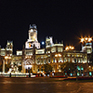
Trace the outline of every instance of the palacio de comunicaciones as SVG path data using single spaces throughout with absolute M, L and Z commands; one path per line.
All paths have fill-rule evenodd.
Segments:
M 22 50 L 18 50 L 16 51 L 16 55 L 13 55 L 13 42 L 11 41 L 7 41 L 7 43 L 6 48 L 0 48 L 0 52 L 1 62 L 3 65 L 3 67 L 2 72 L 5 73 L 5 64 L 6 64 L 10 63 L 11 65 L 11 66 L 8 72 L 16 72 L 27 73 L 30 68 L 32 71 L 32 73 L 44 73 L 44 66 L 42 65 L 46 64 L 46 63 L 51 65 L 52 67 L 52 72 L 61 72 L 61 64 L 65 62 L 68 62 L 77 63 L 81 69 L 82 66 L 82 70 L 86 71 L 85 70 L 87 69 L 88 65 L 85 65 L 90 63 L 90 60 L 88 58 L 88 54 L 89 56 L 92 52 L 92 42 L 86 42 L 83 44 L 82 45 L 82 49 L 79 51 L 75 50 L 74 47 L 70 46 L 65 48 L 63 42 L 59 43 L 55 43 L 54 45 L 53 40 L 53 38 L 51 36 L 47 37 L 44 45 L 45 46 L 44 48 L 40 48 L 40 44 L 37 37 L 38 33 L 37 35 L 37 26 L 34 24 L 33 24 L 29 26 L 28 34 L 28 38 Z M 20 71 L 19 72 L 19 67 L 22 67 L 22 70 Z M 13 65 L 16 64 L 16 67 Z

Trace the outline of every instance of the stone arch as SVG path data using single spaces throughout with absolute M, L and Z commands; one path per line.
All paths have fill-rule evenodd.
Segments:
M 34 62 L 33 63 L 33 59 L 25 59 L 23 64 L 25 69 L 31 69 Z

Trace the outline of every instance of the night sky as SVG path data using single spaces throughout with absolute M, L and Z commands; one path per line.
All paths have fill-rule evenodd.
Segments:
M 39 42 L 44 41 L 47 36 L 53 36 L 54 44 L 56 41 L 60 42 L 63 40 L 64 45 L 73 45 L 77 48 L 75 49 L 80 49 L 79 37 L 84 36 L 93 36 L 93 4 L 92 0 L 0 0 L 0 43 L 1 47 L 5 47 L 7 40 L 12 40 L 14 44 L 14 51 L 17 50 L 21 50 L 28 38 L 28 34 L 29 24 L 35 24 L 37 25 L 38 33 L 38 40 Z

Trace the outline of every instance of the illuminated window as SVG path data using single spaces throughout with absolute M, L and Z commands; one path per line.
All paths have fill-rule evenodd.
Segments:
M 70 62 L 70 58 L 68 58 L 68 62 Z
M 82 60 L 83 59 L 80 59 L 81 63 L 83 63 Z
M 47 56 L 50 57 L 50 55 Z
M 56 48 L 52 48 L 51 50 L 52 54 L 54 52 L 56 52 Z
M 46 60 L 44 60 L 44 64 L 46 64 Z
M 79 56 L 82 57 L 82 55 Z
M 41 64 L 43 64 L 43 60 L 41 60 Z
M 29 42 L 29 48 L 31 48 L 31 44 Z
M 78 57 L 79 57 L 79 55 L 75 55 Z
M 65 55 L 62 56 L 65 57 Z
M 77 66 L 77 69 L 80 70 L 80 68 L 81 67 Z
M 64 58 L 64 62 L 67 62 L 67 60 L 68 59 Z
M 78 59 L 78 63 L 80 63 L 80 59 Z
M 50 53 L 50 51 L 46 52 L 49 53 Z
M 58 62 L 63 62 L 62 58 L 59 58 Z
M 66 55 L 69 57 L 70 57 L 70 54 Z
M 73 64 L 74 63 L 74 59 L 72 59 Z
M 62 48 L 59 48 L 58 46 L 58 52 L 62 52 Z
M 84 69 L 81 65 L 81 70 L 85 70 Z

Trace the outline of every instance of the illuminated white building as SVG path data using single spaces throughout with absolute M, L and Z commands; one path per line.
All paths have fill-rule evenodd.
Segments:
M 6 48 L 1 48 L 0 46 L 0 60 L 1 58 L 0 63 L 1 64 L 3 65 L 2 72 L 5 73 L 5 64 L 10 64 L 11 62 L 12 57 L 13 53 L 13 42 L 11 41 L 7 41 L 7 43 Z
M 53 43 L 53 38 L 51 37 L 47 37 L 45 42 L 46 44 L 45 43 L 45 48 L 40 48 L 40 43 L 38 42 L 37 35 L 37 28 L 35 24 L 32 25 L 30 25 L 28 33 L 28 39 L 25 43 L 25 48 L 24 46 L 23 50 L 16 51 L 16 55 L 13 55 L 11 61 L 12 64 L 15 64 L 20 67 L 21 65 L 22 67 L 22 71 L 20 72 L 25 73 L 26 73 L 30 70 L 32 70 L 33 73 L 44 73 L 44 64 L 46 64 L 46 63 L 51 65 L 52 67 L 52 71 L 55 72 L 60 72 L 62 71 L 61 68 L 62 63 L 66 62 L 70 62 L 79 64 L 83 66 L 83 64 L 87 63 L 87 53 L 89 52 L 83 51 L 83 47 L 82 49 L 82 53 L 81 51 L 77 51 L 74 49 L 75 48 L 70 46 L 66 48 L 65 49 L 64 51 L 64 47 L 63 42 L 59 43 Z M 12 47 L 8 46 L 11 45 L 7 43 L 7 45 L 6 49 L 8 50 L 12 50 Z M 2 55 L 3 53 L 3 51 L 6 51 L 4 50 L 2 50 Z
M 37 35 L 37 29 L 36 25 L 32 25 L 32 27 L 30 24 L 28 35 L 29 33 L 29 38 L 25 44 L 25 48 L 21 51 L 17 51 L 17 55 L 14 56 L 19 59 L 21 58 L 19 57 L 22 57 L 18 64 L 21 63 L 22 69 L 22 73 L 24 73 L 29 72 L 27 71 L 31 69 L 33 73 L 43 73 L 44 71 L 44 64 L 48 63 L 49 64 L 52 66 L 52 71 L 55 72 L 61 72 L 61 64 L 65 62 L 69 62 L 76 63 L 76 62 L 82 64 L 87 63 L 87 53 L 83 51 L 83 52 L 76 51 L 73 49 L 75 48 L 70 46 L 69 49 L 64 50 L 64 46 L 62 41 L 62 43 L 58 43 L 54 44 L 53 42 L 53 38 L 51 37 L 47 37 L 45 42 L 46 44 L 45 43 L 45 48 L 40 49 L 42 48 L 40 48 L 40 43 L 38 42 Z M 14 60 L 13 60 L 14 62 L 16 61 Z M 70 52 L 69 50 L 70 48 Z
M 13 54 L 13 42 L 11 41 L 7 41 L 7 43 L 6 48 L 0 48 L 0 55 L 3 56 L 12 56 Z

